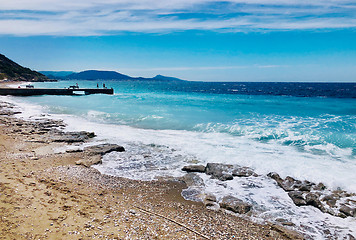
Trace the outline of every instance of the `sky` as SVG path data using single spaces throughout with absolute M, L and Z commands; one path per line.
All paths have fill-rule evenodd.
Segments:
M 334 82 L 356 82 L 356 0 L 228 0 L 224 1 L 204 0 L 38 0 L 0 0 L 0 52 L 21 65 L 40 71 L 79 71 L 91 69 L 104 70 L 112 70 L 132 76 L 152 77 L 158 74 L 194 81 L 273 81 Z

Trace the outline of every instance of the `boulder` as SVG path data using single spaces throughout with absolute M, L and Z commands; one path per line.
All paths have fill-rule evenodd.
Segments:
M 205 186 L 203 179 L 199 177 L 196 173 L 188 173 L 182 177 L 182 181 L 184 181 L 185 182 L 187 186 Z
M 220 207 L 234 212 L 237 213 L 244 214 L 250 211 L 252 206 L 250 204 L 246 203 L 239 199 L 235 197 L 228 195 L 230 196 L 225 196 L 220 203 Z
M 89 167 L 96 164 L 101 164 L 102 162 L 101 156 L 99 155 L 95 155 L 97 156 L 90 156 L 83 159 L 79 160 L 75 162 L 78 165 L 82 165 L 86 167 Z
M 278 173 L 274 172 L 271 172 L 267 174 L 267 176 L 273 179 L 278 183 L 279 181 L 283 181 L 283 180 Z
M 288 193 L 289 197 L 291 198 L 296 206 L 302 206 L 307 204 L 306 201 L 303 196 L 303 193 L 299 191 L 291 191 L 289 192 Z
M 241 177 L 248 177 L 252 176 L 256 177 L 258 176 L 251 168 L 245 167 L 237 167 L 232 171 L 232 175 L 234 176 Z
M 106 154 L 114 151 L 119 152 L 123 152 L 125 151 L 124 147 L 121 146 L 116 144 L 99 144 L 101 145 L 97 145 L 84 148 L 84 152 L 89 155 L 104 155 Z
M 344 204 L 341 204 L 341 206 L 339 210 L 339 211 L 347 216 L 354 217 L 356 217 L 356 209 L 355 207 L 351 207 Z
M 312 188 L 315 184 L 311 182 L 307 181 L 303 181 L 298 187 L 298 190 L 301 191 L 305 191 L 310 192 Z
M 325 196 L 320 200 L 326 202 L 330 207 L 335 208 L 336 206 L 336 202 L 337 200 L 333 194 L 329 194 L 331 195 L 327 195 Z
M 326 210 L 324 206 L 319 199 L 319 195 L 315 193 L 308 193 L 305 197 L 306 204 L 309 205 L 310 205 L 317 208 L 323 212 L 326 212 Z
M 284 180 L 279 176 L 280 175 L 274 172 L 270 172 L 272 173 L 267 174 L 267 176 L 273 179 L 277 182 L 278 186 L 282 188 L 285 191 L 293 191 L 294 189 L 293 190 L 292 186 L 294 182 L 292 182 L 289 180 Z
M 181 169 L 184 171 L 189 172 L 205 172 L 205 166 L 201 165 L 187 165 L 189 166 L 185 166 Z
M 210 175 L 214 175 L 219 174 L 222 172 L 231 172 L 233 170 L 234 166 L 234 165 L 218 163 L 208 163 L 205 170 L 206 174 Z
M 298 180 L 296 180 L 293 178 L 289 176 L 288 175 L 282 183 L 282 188 L 286 191 L 293 191 L 299 189 L 300 186 L 301 188 L 302 182 Z
M 212 178 L 216 178 L 222 181 L 230 180 L 234 179 L 233 178 L 232 174 L 229 173 L 234 169 L 234 165 L 225 164 L 217 163 L 208 163 L 205 169 L 205 173 L 212 176 Z
M 309 192 L 315 184 L 311 182 L 307 181 L 302 181 L 304 182 L 295 179 L 289 176 L 288 176 L 284 179 L 283 179 L 276 173 L 272 172 L 267 175 L 268 176 L 276 181 L 278 185 L 279 186 L 285 191 L 289 192 L 290 191 L 305 191 Z

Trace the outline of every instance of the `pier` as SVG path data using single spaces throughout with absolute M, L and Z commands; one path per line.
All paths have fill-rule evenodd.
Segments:
M 76 95 L 83 94 L 87 95 L 92 94 L 114 94 L 114 92 L 113 88 L 65 88 L 61 89 L 33 88 L 0 88 L 0 95 L 26 96 L 41 95 Z

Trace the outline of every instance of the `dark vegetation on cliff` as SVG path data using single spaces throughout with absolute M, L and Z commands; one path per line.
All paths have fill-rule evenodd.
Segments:
M 0 55 L 0 80 L 19 81 L 30 81 L 34 82 L 39 81 L 49 81 L 48 77 L 38 72 L 32 70 L 28 68 L 22 66 L 9 59 L 5 56 L 1 54 Z

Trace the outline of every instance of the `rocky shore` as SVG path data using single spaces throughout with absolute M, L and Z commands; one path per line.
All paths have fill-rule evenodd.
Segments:
M 111 144 L 91 145 L 83 148 L 83 143 L 89 143 L 96 137 L 94 132 L 64 132 L 65 123 L 43 117 L 26 121 L 15 116 L 20 113 L 12 104 L 0 101 L 0 239 L 151 239 L 303 239 L 301 235 L 278 225 L 267 222 L 263 225 L 241 218 L 226 211 L 222 208 L 241 213 L 250 211 L 251 207 L 229 196 L 220 203 L 221 210 L 210 210 L 205 207 L 208 203 L 215 204 L 214 196 L 206 196 L 206 204 L 184 200 L 181 195 L 182 190 L 189 185 L 189 177 L 184 181 L 137 181 L 100 174 L 96 169 L 89 167 L 93 164 L 99 164 L 103 155 L 112 151 L 125 151 L 125 147 Z M 233 177 L 254 176 L 253 170 L 242 168 L 230 175 L 224 170 L 218 173 L 213 171 L 214 165 L 210 165 L 203 170 L 212 176 L 227 180 Z M 231 203 L 241 203 L 236 208 Z M 192 179 L 194 173 L 189 173 Z M 67 149 L 59 152 L 58 149 Z M 202 167 L 196 167 L 195 171 Z
M 292 200 L 296 206 L 311 206 L 316 208 L 325 213 L 342 218 L 351 217 L 356 218 L 356 208 L 355 193 L 349 193 L 340 189 L 338 190 L 333 190 L 329 189 L 322 183 L 317 184 L 309 181 L 300 181 L 288 176 L 284 180 L 278 173 L 272 172 L 266 175 L 275 180 L 276 184 L 285 191 Z M 259 177 L 251 168 L 234 165 L 215 163 L 208 163 L 206 166 L 202 165 L 188 165 L 183 167 L 182 170 L 188 172 L 182 179 L 188 186 L 198 187 L 204 184 L 203 181 L 196 173 L 204 173 L 211 176 L 211 178 L 219 179 L 221 181 L 227 181 L 231 180 L 235 177 Z M 206 206 L 218 206 L 232 211 L 237 213 L 244 214 L 253 209 L 252 205 L 248 204 L 237 198 L 232 196 L 225 196 L 218 204 L 215 197 L 210 194 L 202 198 Z

